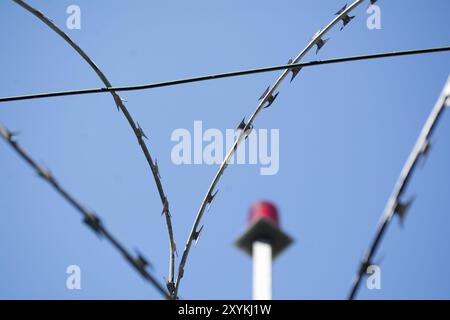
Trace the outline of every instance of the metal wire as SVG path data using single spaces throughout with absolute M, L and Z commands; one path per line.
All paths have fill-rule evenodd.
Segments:
M 195 219 L 185 246 L 182 257 L 179 264 L 177 278 L 175 284 L 175 295 L 178 293 L 180 282 L 184 274 L 184 270 L 193 241 L 197 241 L 199 234 L 202 229 L 198 229 L 201 220 L 207 206 L 210 202 L 214 190 L 228 165 L 229 162 L 240 144 L 253 128 L 253 122 L 262 109 L 271 105 L 275 100 L 278 93 L 274 95 L 275 91 L 291 70 L 285 70 L 279 77 L 272 86 L 265 91 L 256 109 L 249 119 L 247 123 L 241 126 L 240 134 L 235 142 L 231 147 L 220 166 L 218 171 L 212 181 L 205 195 Z M 295 64 L 301 59 L 317 44 L 317 52 L 327 42 L 322 37 L 355 8 L 364 2 L 364 0 L 357 0 L 347 7 L 344 7 L 328 25 L 323 29 L 316 33 L 309 43 L 299 54 L 294 60 L 290 60 L 290 64 Z M 301 71 L 297 69 L 295 75 L 294 72 L 291 81 Z M 267 102 L 269 104 L 264 106 Z
M 147 259 L 145 259 L 140 253 L 135 257 L 125 249 L 125 248 L 106 228 L 98 216 L 81 205 L 79 201 L 64 189 L 55 178 L 50 170 L 45 169 L 36 162 L 18 143 L 15 138 L 14 134 L 4 127 L 0 125 L 0 135 L 38 174 L 42 178 L 49 184 L 82 215 L 84 223 L 99 236 L 103 236 L 124 258 L 145 280 L 149 282 L 167 299 L 172 298 L 160 283 L 145 269 L 149 264 Z
M 32 94 L 7 97 L 0 98 L 0 103 L 5 102 L 17 101 L 76 95 L 94 94 L 112 92 L 130 91 L 145 90 L 178 85 L 197 82 L 208 81 L 218 79 L 270 72 L 281 70 L 291 70 L 308 67 L 315 66 L 332 64 L 357 61 L 379 59 L 384 58 L 433 53 L 450 51 L 450 46 L 442 47 L 422 49 L 402 51 L 397 51 L 366 55 L 345 57 L 333 59 L 311 61 L 307 62 L 260 68 L 236 71 L 188 78 L 154 83 L 128 86 L 93 88 L 86 89 L 50 92 Z
M 34 15 L 65 40 L 90 66 L 106 86 L 98 88 L 42 93 L 0 98 L 0 102 L 16 101 L 63 96 L 109 92 L 113 97 L 117 107 L 124 115 L 136 136 L 152 172 L 162 203 L 169 239 L 169 274 L 166 283 L 168 292 L 146 271 L 147 261 L 140 255 L 133 257 L 105 228 L 98 217 L 86 209 L 60 186 L 51 173 L 40 166 L 18 145 L 13 134 L 0 126 L 0 134 L 38 174 L 74 207 L 81 213 L 87 226 L 99 235 L 104 236 L 142 276 L 151 283 L 167 298 L 172 299 L 177 297 L 180 284 L 193 241 L 197 241 L 204 226 L 198 227 L 207 207 L 212 201 L 216 193 L 215 188 L 240 144 L 252 130 L 254 121 L 262 109 L 271 106 L 278 95 L 275 91 L 290 72 L 292 72 L 291 82 L 304 67 L 372 59 L 449 51 L 450 47 L 444 47 L 374 54 L 298 63 L 313 47 L 317 46 L 316 54 L 329 40 L 323 38 L 338 22 L 343 21 L 343 28 L 353 19 L 348 14 L 365 0 L 358 0 L 340 10 L 329 24 L 318 32 L 294 60 L 290 60 L 286 65 L 275 66 L 216 74 L 142 85 L 113 87 L 104 74 L 83 50 L 65 33 L 43 14 L 21 0 L 12 0 Z M 173 233 L 169 203 L 162 186 L 157 162 L 153 160 L 144 141 L 146 136 L 143 130 L 130 114 L 117 92 L 121 91 L 142 90 L 175 85 L 274 71 L 284 70 L 272 86 L 268 87 L 247 123 L 243 121 L 239 127 L 239 135 L 220 166 L 203 199 L 188 237 L 178 269 L 176 282 L 174 278 L 174 269 L 176 248 Z M 383 213 L 379 226 L 366 254 L 362 260 L 348 298 L 353 299 L 356 295 L 363 276 L 373 257 L 392 218 L 397 213 L 402 220 L 411 203 L 401 199 L 420 158 L 428 154 L 430 144 L 429 140 L 448 102 L 450 94 L 450 77 L 445 88 L 429 117 L 399 177 Z
M 352 286 L 348 298 L 350 300 L 354 299 L 359 289 L 362 278 L 366 272 L 368 266 L 372 265 L 372 260 L 387 228 L 395 214 L 399 215 L 399 218 L 403 220 L 406 213 L 413 201 L 406 202 L 402 197 L 405 190 L 408 185 L 421 157 L 426 157 L 429 153 L 430 147 L 430 143 L 429 139 L 442 115 L 445 107 L 448 104 L 450 95 L 450 76 L 443 91 L 438 99 L 427 120 L 401 172 L 395 185 L 391 195 L 388 200 L 380 221 L 378 228 L 370 245 L 360 264 L 358 271 L 354 278 Z
M 116 104 L 118 110 L 122 111 L 134 133 L 142 150 L 150 168 L 157 187 L 162 204 L 169 238 L 169 270 L 167 282 L 167 287 L 172 289 L 174 281 L 174 271 L 176 247 L 173 234 L 173 229 L 171 220 L 171 216 L 169 208 L 169 203 L 161 182 L 159 168 L 156 162 L 154 162 L 144 140 L 146 136 L 143 130 L 131 115 L 119 95 L 113 90 L 109 90 Z M 107 88 L 113 87 L 105 75 L 93 61 L 68 35 L 59 28 L 48 18 L 41 12 L 21 0 L 12 0 L 23 8 L 35 16 L 66 41 L 89 65 L 95 72 Z

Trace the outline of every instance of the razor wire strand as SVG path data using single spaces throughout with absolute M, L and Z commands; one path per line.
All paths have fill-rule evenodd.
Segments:
M 184 269 L 191 246 L 193 241 L 197 241 L 203 226 L 198 230 L 199 223 L 208 204 L 210 205 L 217 191 L 212 193 L 228 165 L 237 148 L 253 128 L 253 122 L 265 104 L 269 103 L 265 108 L 269 107 L 274 101 L 279 93 L 273 95 L 274 92 L 290 71 L 294 73 L 291 82 L 302 68 L 317 65 L 363 60 L 397 56 L 447 51 L 450 47 L 433 48 L 348 57 L 302 63 L 297 63 L 315 45 L 319 46 L 317 52 L 327 42 L 321 38 L 337 23 L 347 17 L 349 12 L 361 4 L 364 0 L 356 1 L 347 8 L 346 6 L 338 12 L 337 17 L 324 28 L 316 34 L 304 50 L 292 61 L 285 65 L 231 72 L 143 85 L 118 87 L 112 87 L 108 80 L 101 71 L 85 53 L 62 31 L 41 13 L 20 0 L 13 0 L 41 20 L 62 37 L 75 49 L 94 70 L 107 87 L 99 88 L 45 93 L 22 96 L 0 98 L 1 102 L 70 95 L 110 92 L 117 106 L 124 114 L 136 135 L 148 161 L 156 182 L 161 199 L 168 229 L 171 253 L 169 272 L 169 278 L 166 283 L 171 298 L 177 296 L 180 281 L 184 274 Z M 212 182 L 203 200 L 188 239 L 178 270 L 176 282 L 173 281 L 174 273 L 174 254 L 176 250 L 171 223 L 168 201 L 162 189 L 157 162 L 153 162 L 143 140 L 146 136 L 139 124 L 135 123 L 122 101 L 116 92 L 120 91 L 141 90 L 216 79 L 265 72 L 275 71 L 284 70 L 276 82 L 266 90 L 258 106 L 247 123 L 243 122 L 239 136 L 227 154 Z M 389 200 L 381 222 L 375 237 L 370 246 L 368 253 L 362 261 L 350 294 L 350 300 L 355 296 L 362 277 L 386 229 L 394 214 L 403 214 L 407 209 L 408 204 L 400 202 L 400 198 L 409 181 L 419 158 L 427 154 L 429 146 L 428 138 L 431 134 L 440 117 L 447 98 L 450 85 L 447 85 L 447 93 L 440 108 L 436 106 L 425 126 L 423 131 L 400 176 L 393 193 Z M 142 274 L 139 267 L 145 261 L 140 255 L 136 261 L 102 226 L 94 227 L 96 232 L 101 232 L 125 257 Z M 63 190 L 59 190 L 58 185 L 48 173 L 41 171 L 40 176 L 45 175 L 50 183 L 73 205 L 79 210 L 83 209 Z M 100 222 L 97 217 L 85 215 L 86 223 Z M 4 132 L 8 135 L 8 141 L 13 141 L 13 135 L 7 131 L 1 131 L 4 138 Z M 27 157 L 22 155 L 34 168 Z
M 48 184 L 78 211 L 83 216 L 83 221 L 86 225 L 90 229 L 99 236 L 104 237 L 123 257 L 143 278 L 154 286 L 160 294 L 164 296 L 167 300 L 171 298 L 171 296 L 155 278 L 152 274 L 147 271 L 147 267 L 149 264 L 148 260 L 139 253 L 134 257 L 112 234 L 104 225 L 99 217 L 93 212 L 87 209 L 74 197 L 65 189 L 61 185 L 54 176 L 50 170 L 46 169 L 37 163 L 17 141 L 14 134 L 4 127 L 0 125 L 0 134 L 5 141 L 18 153 L 21 158 L 27 162 L 29 166 L 33 168 L 37 172 L 38 176 L 45 180 Z
M 394 215 L 398 215 L 401 220 L 403 220 L 413 200 L 405 201 L 402 197 L 411 179 L 413 174 L 416 169 L 420 159 L 428 156 L 430 149 L 430 138 L 443 114 L 444 108 L 449 105 L 450 91 L 450 76 L 445 86 L 423 127 L 419 136 L 407 160 L 402 169 L 384 209 L 376 233 L 360 263 L 357 273 L 354 278 L 351 289 L 348 296 L 348 300 L 353 300 L 356 296 L 361 283 L 362 279 L 365 274 L 368 267 L 372 264 L 372 260 Z
M 163 206 L 162 213 L 165 217 L 169 241 L 169 269 L 168 278 L 165 282 L 170 292 L 173 289 L 176 246 L 174 238 L 168 199 L 164 191 L 161 181 L 159 169 L 156 158 L 154 162 L 143 138 L 147 138 L 139 123 L 135 121 L 120 97 L 114 90 L 109 90 L 114 100 L 118 110 L 121 110 L 132 129 L 151 170 Z M 84 59 L 95 72 L 107 88 L 112 87 L 111 83 L 100 69 L 87 54 L 84 50 L 79 47 L 72 39 L 41 12 L 25 2 L 21 0 L 13 0 L 13 1 L 36 17 L 61 37 Z
M 146 84 L 111 87 L 92 88 L 84 89 L 61 91 L 48 92 L 14 96 L 0 98 L 0 103 L 5 102 L 19 101 L 37 99 L 66 96 L 93 94 L 112 92 L 134 91 L 145 90 L 191 83 L 214 80 L 231 77 L 235 77 L 276 71 L 289 69 L 290 70 L 301 68 L 323 65 L 334 64 L 348 62 L 368 60 L 379 59 L 383 58 L 426 54 L 450 51 L 450 46 L 442 47 L 420 49 L 388 52 L 373 54 L 346 57 L 323 60 L 317 60 L 301 63 L 297 63 L 244 70 L 235 71 L 181 79 Z
M 180 282 L 184 275 L 184 270 L 193 241 L 198 241 L 200 233 L 203 229 L 203 226 L 198 229 L 201 220 L 208 204 L 211 204 L 215 194 L 213 192 L 229 163 L 232 157 L 240 144 L 251 131 L 253 127 L 253 122 L 262 109 L 270 106 L 274 101 L 279 93 L 273 94 L 280 84 L 285 79 L 289 72 L 293 71 L 292 81 L 301 69 L 286 69 L 279 77 L 272 86 L 268 87 L 261 98 L 260 102 L 246 124 L 244 120 L 239 127 L 240 131 L 238 137 L 227 153 L 211 183 L 202 201 L 198 212 L 196 216 L 185 246 L 179 265 L 175 286 L 174 294 L 177 295 L 180 286 Z M 290 60 L 288 64 L 297 63 L 317 44 L 317 53 L 323 46 L 328 41 L 321 38 L 344 18 L 354 9 L 364 2 L 364 0 L 356 0 L 350 6 L 346 6 L 337 13 L 335 18 L 324 28 L 320 30 L 316 33 L 308 44 L 297 56 L 294 60 Z M 264 105 L 268 102 L 267 106 Z

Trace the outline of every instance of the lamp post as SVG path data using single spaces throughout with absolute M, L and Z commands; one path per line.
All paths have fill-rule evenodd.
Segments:
M 235 245 L 253 258 L 253 300 L 272 300 L 272 261 L 294 241 L 285 233 L 280 229 L 279 216 L 277 208 L 273 203 L 266 201 L 261 201 L 253 204 L 249 211 L 248 222 L 248 226 L 245 232 L 236 240 Z

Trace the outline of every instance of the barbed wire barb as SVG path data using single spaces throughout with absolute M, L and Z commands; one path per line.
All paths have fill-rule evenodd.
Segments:
M 443 91 L 438 99 L 429 116 L 404 166 L 401 171 L 383 212 L 375 235 L 367 251 L 363 257 L 352 285 L 348 298 L 350 300 L 354 299 L 358 291 L 363 277 L 366 273 L 367 267 L 371 265 L 374 256 L 381 242 L 383 236 L 394 215 L 398 215 L 401 225 L 403 225 L 405 217 L 415 198 L 415 197 L 405 201 L 402 197 L 410 181 L 412 176 L 418 165 L 420 159 L 427 156 L 429 152 L 429 143 L 430 137 L 433 133 L 442 115 L 450 96 L 450 77 L 449 77 Z
M 143 278 L 149 282 L 167 299 L 173 298 L 146 269 L 149 264 L 148 260 L 144 258 L 142 254 L 138 253 L 136 257 L 129 253 L 125 248 L 106 228 L 99 217 L 93 212 L 87 209 L 67 191 L 62 187 L 51 172 L 40 165 L 20 146 L 15 137 L 6 127 L 0 125 L 0 134 L 5 141 L 18 153 L 20 157 L 24 160 L 35 170 L 37 174 L 51 186 L 82 215 L 84 224 L 92 230 L 95 234 L 108 240 L 113 247 L 122 254 L 125 259 Z
M 245 140 L 246 134 L 249 129 L 253 128 L 253 122 L 266 103 L 274 100 L 274 93 L 281 83 L 287 76 L 290 72 L 290 69 L 285 69 L 273 85 L 266 90 L 257 107 L 246 124 L 244 120 L 240 123 L 243 127 L 240 131 L 238 137 L 227 153 L 211 183 L 203 199 L 195 219 L 188 238 L 179 264 L 177 277 L 175 284 L 174 294 L 177 295 L 179 290 L 180 282 L 184 274 L 184 269 L 193 241 L 197 240 L 199 234 L 197 230 L 206 208 L 207 207 L 211 192 L 215 189 L 229 162 L 241 142 Z M 325 34 L 330 30 L 346 15 L 362 3 L 365 0 L 356 0 L 332 20 L 325 28 L 318 32 L 304 49 L 300 52 L 296 58 L 292 60 L 292 63 L 298 63 L 316 44 L 318 39 L 322 39 Z M 277 93 L 275 97 L 279 94 Z
M 150 168 L 157 187 L 162 205 L 164 205 L 164 203 L 167 198 L 163 189 L 159 174 L 159 168 L 156 167 L 149 151 L 144 141 L 147 137 L 140 126 L 134 120 L 124 103 L 124 101 L 114 90 L 109 90 L 114 100 L 118 110 L 122 111 L 134 133 L 142 150 Z M 23 8 L 35 16 L 66 41 L 89 65 L 95 72 L 107 88 L 111 88 L 112 86 L 110 82 L 102 71 L 84 51 L 63 31 L 41 12 L 21 0 L 12 0 Z M 169 241 L 169 266 L 168 281 L 173 282 L 174 280 L 175 252 L 175 243 L 170 212 L 166 211 L 165 218 Z

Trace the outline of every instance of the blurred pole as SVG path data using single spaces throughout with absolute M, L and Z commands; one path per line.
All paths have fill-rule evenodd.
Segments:
M 249 210 L 247 230 L 235 241 L 235 245 L 249 256 L 252 256 L 253 267 L 252 283 L 253 287 L 253 300 L 272 300 L 272 263 L 284 250 L 292 244 L 293 240 L 285 233 L 281 230 L 278 210 L 274 203 L 267 201 L 258 201 L 253 204 Z
M 269 242 L 261 241 L 255 241 L 252 246 L 253 266 L 253 300 L 272 300 L 272 247 Z

